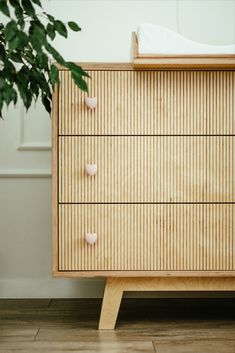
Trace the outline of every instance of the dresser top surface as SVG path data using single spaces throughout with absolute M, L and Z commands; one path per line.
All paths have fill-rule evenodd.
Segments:
M 85 70 L 102 70 L 119 71 L 119 70 L 123 71 L 127 70 L 128 71 L 178 71 L 234 71 L 234 69 L 232 68 L 224 69 L 226 70 L 220 69 L 206 68 L 202 68 L 178 67 L 179 68 L 158 67 L 152 68 L 154 67 L 140 68 L 135 68 L 131 62 L 77 62 L 74 64 L 76 64 L 80 66 Z M 69 69 L 63 66 L 56 63 L 54 63 L 60 71 L 69 71 Z

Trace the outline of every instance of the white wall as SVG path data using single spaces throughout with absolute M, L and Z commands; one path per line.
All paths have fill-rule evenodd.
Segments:
M 11 109 L 6 113 L 6 119 L 0 122 L 0 297 L 71 297 L 82 296 L 94 297 L 102 295 L 103 281 L 97 280 L 72 280 L 52 279 L 51 274 L 51 190 L 50 167 L 51 121 L 40 105 L 25 115 L 23 108 Z M 64 55 L 66 59 L 77 61 L 129 61 L 131 32 L 136 30 L 138 23 L 148 22 L 165 25 L 197 41 L 214 44 L 226 44 L 235 43 L 235 0 L 169 0 L 159 1 L 112 0 L 100 1 L 53 0 L 44 2 L 45 9 L 55 16 L 64 20 L 75 20 L 82 26 L 82 33 L 71 33 L 68 40 L 60 39 L 56 42 L 57 47 Z

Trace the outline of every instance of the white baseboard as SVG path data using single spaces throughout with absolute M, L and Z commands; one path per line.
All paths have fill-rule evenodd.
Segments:
M 0 299 L 11 298 L 79 298 L 102 298 L 104 289 L 104 280 L 100 279 L 64 279 L 42 278 L 33 279 L 31 278 L 12 278 L 10 279 L 0 279 Z M 142 293 L 138 292 L 134 293 L 133 292 L 124 294 L 125 297 L 158 298 L 235 298 L 235 292 L 157 292 L 148 292 Z

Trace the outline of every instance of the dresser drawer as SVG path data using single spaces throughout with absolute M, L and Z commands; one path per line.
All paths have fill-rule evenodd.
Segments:
M 101 270 L 108 271 L 192 271 L 220 271 L 235 270 L 235 224 L 234 219 L 235 205 L 206 204 L 145 205 L 135 204 L 116 205 L 118 204 L 80 205 L 59 205 L 59 271 L 97 271 Z M 88 245 L 85 240 L 85 234 L 92 232 L 97 233 L 97 242 L 93 245 Z
M 88 109 L 84 103 L 85 94 L 75 86 L 68 71 L 60 71 L 60 78 L 61 82 L 59 96 L 59 135 L 155 135 L 159 134 L 172 135 L 183 135 L 187 134 L 194 135 L 214 135 L 235 134 L 235 72 L 231 71 L 156 71 L 110 70 L 92 70 L 88 72 L 91 77 L 88 81 L 89 89 L 89 96 L 97 97 L 97 107 L 92 110 Z
M 114 203 L 124 202 L 128 203 L 171 202 L 235 202 L 235 167 L 234 163 L 235 157 L 235 137 L 207 137 L 199 136 L 195 137 L 163 136 L 136 136 L 126 137 L 121 136 L 117 137 L 59 137 L 59 202 L 107 202 Z M 97 164 L 97 173 L 93 176 L 87 175 L 86 170 L 87 164 Z

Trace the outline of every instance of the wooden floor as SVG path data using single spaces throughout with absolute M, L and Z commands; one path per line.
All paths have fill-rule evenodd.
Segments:
M 90 299 L 51 299 L 47 300 L 0 300 L 0 353 L 34 353 L 103 352 L 112 353 L 116 352 L 125 353 L 139 352 L 178 353 L 235 353 L 235 299 L 124 299 L 121 305 L 116 331 L 97 331 L 98 322 L 102 300 Z

